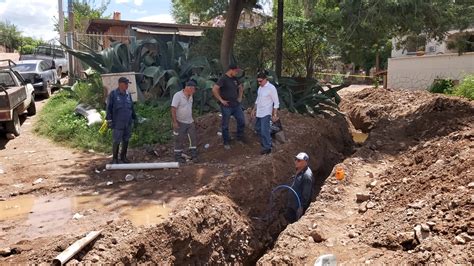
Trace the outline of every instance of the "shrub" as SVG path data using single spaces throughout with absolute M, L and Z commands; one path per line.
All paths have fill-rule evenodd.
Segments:
M 106 152 L 110 151 L 112 143 L 112 134 L 110 129 L 104 134 L 99 133 L 100 124 L 89 127 L 85 118 L 74 113 L 75 108 L 79 102 L 75 93 L 63 90 L 56 94 L 48 101 L 39 114 L 39 119 L 35 126 L 35 130 L 38 134 L 46 136 L 56 141 L 65 145 L 86 150 L 91 149 L 97 151 Z M 135 125 L 130 142 L 132 147 L 140 147 L 146 144 L 165 143 L 171 139 L 171 128 L 169 104 L 142 104 L 140 103 L 135 105 L 135 109 L 139 117 L 146 118 L 142 123 Z
M 333 84 L 343 84 L 344 79 L 343 81 L 344 76 L 341 74 L 334 74 L 336 75 L 332 76 L 330 83 Z
M 81 103 L 83 103 L 98 109 L 105 108 L 104 97 L 104 92 L 101 78 L 99 74 L 94 74 L 90 76 L 85 80 L 81 80 L 76 83 L 73 87 L 73 91 L 77 100 Z
M 474 74 L 472 75 L 467 75 L 462 81 L 459 85 L 454 88 L 453 93 L 455 95 L 467 98 L 471 100 L 474 100 Z
M 435 80 L 429 89 L 430 92 L 433 93 L 440 93 L 449 94 L 451 93 L 453 88 L 454 88 L 454 83 L 452 80 L 448 79 L 435 79 Z

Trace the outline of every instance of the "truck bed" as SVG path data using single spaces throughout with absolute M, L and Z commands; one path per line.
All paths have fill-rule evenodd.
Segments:
M 24 88 L 20 87 L 10 87 L 6 88 L 7 93 L 1 89 L 0 90 L 0 111 L 9 110 L 16 108 L 20 104 L 27 99 L 26 91 Z

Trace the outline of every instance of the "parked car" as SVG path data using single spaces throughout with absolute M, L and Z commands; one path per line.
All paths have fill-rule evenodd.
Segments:
M 22 61 L 19 61 L 13 69 L 20 73 L 23 78 L 31 82 L 37 94 L 41 94 L 48 98 L 51 96 L 53 87 L 59 84 L 59 79 L 56 72 L 54 67 L 46 60 L 26 60 Z
M 68 74 L 68 59 L 65 51 L 61 48 L 57 46 L 51 45 L 42 45 L 44 46 L 39 46 L 35 49 L 34 54 L 26 55 L 21 55 L 20 58 L 21 61 L 26 60 L 43 60 L 50 61 L 50 64 L 55 67 L 58 77 L 61 78 L 63 74 Z
M 0 125 L 7 133 L 11 133 L 16 136 L 20 135 L 20 123 L 19 116 L 26 112 L 31 116 L 36 114 L 36 107 L 34 99 L 35 93 L 33 86 L 25 80 L 23 78 L 18 72 L 12 68 L 16 65 L 10 60 L 0 60 Z

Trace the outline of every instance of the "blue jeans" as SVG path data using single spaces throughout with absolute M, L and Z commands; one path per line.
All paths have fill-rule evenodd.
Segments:
M 241 105 L 241 104 L 236 105 L 238 106 L 222 106 L 221 104 L 222 122 L 222 134 L 224 145 L 228 145 L 230 141 L 229 130 L 229 122 L 231 115 L 232 117 L 233 115 L 237 122 L 237 139 L 242 139 L 244 136 L 245 120 Z
M 263 150 L 271 150 L 272 146 L 271 132 L 270 127 L 270 123 L 271 115 L 266 115 L 268 116 L 260 117 L 262 118 L 257 117 L 255 127 L 255 129 L 260 136 L 260 140 Z

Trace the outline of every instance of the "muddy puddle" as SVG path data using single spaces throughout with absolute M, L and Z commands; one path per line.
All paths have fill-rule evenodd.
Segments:
M 136 226 L 149 226 L 160 223 L 166 218 L 171 210 L 169 205 L 159 202 L 142 202 L 135 204 L 128 202 L 119 202 L 112 199 L 106 199 L 97 195 L 87 195 L 83 196 L 63 197 L 46 197 L 24 196 L 9 200 L 4 201 L 0 201 L 0 220 L 2 232 L 0 235 L 0 244 L 11 244 L 23 239 L 31 239 L 39 237 L 72 233 L 103 224 L 112 219 L 121 218 L 129 219 Z

